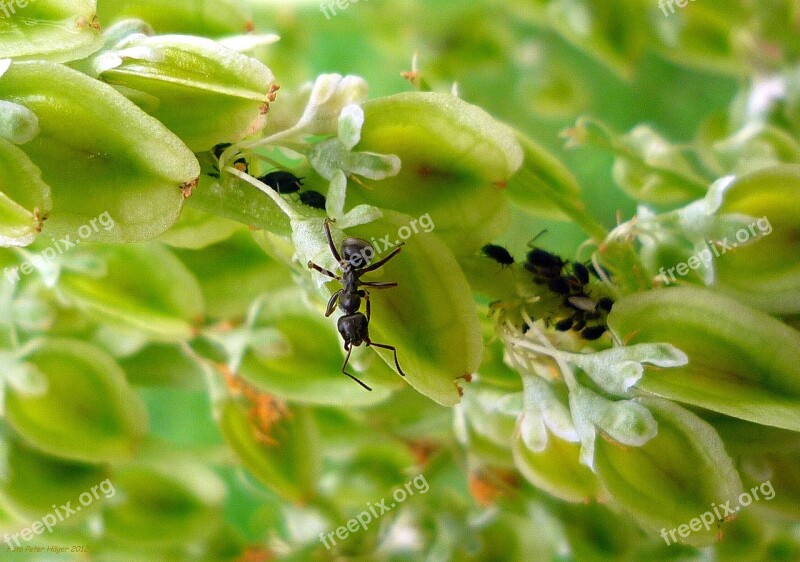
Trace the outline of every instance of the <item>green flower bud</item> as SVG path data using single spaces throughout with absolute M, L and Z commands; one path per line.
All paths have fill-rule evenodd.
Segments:
M 370 274 L 369 280 L 398 282 L 397 288 L 371 291 L 372 313 L 370 332 L 373 341 L 397 346 L 398 359 L 409 384 L 427 396 L 443 405 L 453 406 L 459 399 L 458 381 L 475 373 L 480 365 L 483 347 L 480 327 L 471 290 L 450 249 L 434 234 L 419 228 L 414 232 L 411 217 L 385 210 L 382 219 L 352 228 L 348 233 L 372 242 L 378 259 L 391 251 L 380 241 L 388 239 L 392 245 L 406 228 L 413 233 L 408 236 L 401 252 L 380 270 Z M 394 364 L 392 354 L 384 350 L 375 350 L 390 365 Z M 319 264 L 330 263 L 331 257 L 325 257 Z M 331 254 L 324 245 L 320 250 Z M 425 226 L 419 220 L 417 226 Z
M 152 344 L 127 357 L 120 359 L 119 363 L 125 372 L 128 380 L 132 385 L 146 387 L 166 387 L 189 391 L 202 391 L 206 389 L 203 383 L 203 371 L 185 355 L 177 345 L 157 344 Z
M 739 459 L 744 486 L 753 500 L 750 507 L 756 515 L 764 518 L 779 517 L 795 521 L 800 515 L 800 464 L 798 460 L 798 448 L 779 448 L 775 446 L 772 451 L 755 454 L 746 455 Z
M 515 466 L 530 483 L 564 501 L 586 503 L 602 494 L 599 481 L 593 472 L 580 462 L 580 444 L 564 440 L 552 434 L 548 435 L 546 446 L 541 452 L 530 449 L 520 434 L 514 438 L 513 449 Z
M 398 175 L 383 179 L 370 190 L 351 189 L 348 194 L 353 202 L 364 202 L 378 207 L 392 209 L 415 217 L 429 213 L 436 225 L 437 233 L 456 254 L 465 255 L 473 253 L 501 232 L 508 219 L 507 195 L 500 189 L 522 164 L 523 153 L 513 131 L 505 125 L 496 121 L 482 110 L 450 95 L 412 92 L 369 101 L 364 106 L 364 124 L 356 150 L 399 156 L 402 167 Z
M 0 481 L 0 494 L 6 507 L 13 513 L 25 519 L 37 520 L 47 513 L 51 513 L 53 504 L 60 506 L 71 500 L 73 506 L 77 505 L 80 494 L 90 491 L 91 487 L 99 484 L 108 476 L 106 471 L 102 466 L 69 461 L 44 454 L 10 435 L 5 435 L 2 455 L 3 477 Z M 91 510 L 86 509 L 64 521 L 63 524 L 73 526 L 82 522 L 85 515 L 90 514 Z
M 273 426 L 269 435 L 259 435 L 256 428 L 252 425 L 246 408 L 232 400 L 225 400 L 220 405 L 221 415 L 219 423 L 222 435 L 247 469 L 266 486 L 284 499 L 295 502 L 305 502 L 316 495 L 321 464 L 319 434 L 315 421 L 310 411 L 298 408 L 283 413 L 283 419 Z
M 0 98 L 25 107 L 36 115 L 41 133 L 20 147 L 41 171 L 44 182 L 51 186 L 54 212 L 46 224 L 46 234 L 53 236 L 76 235 L 81 227 L 85 229 L 106 212 L 113 218 L 115 228 L 95 230 L 92 241 L 134 241 L 150 238 L 164 231 L 177 219 L 183 200 L 180 188 L 195 184 L 200 171 L 196 157 L 158 121 L 144 113 L 112 88 L 64 66 L 45 62 L 15 62 L 0 78 Z
M 727 4 L 723 5 L 693 5 L 691 9 L 680 7 L 674 7 L 675 13 L 666 12 L 664 8 L 657 10 L 653 7 L 652 16 L 666 44 L 659 52 L 663 56 L 681 65 L 692 66 L 713 73 L 720 73 L 734 75 L 740 73 L 743 63 L 743 49 L 740 44 L 742 40 L 734 31 L 740 19 L 746 16 L 738 11 L 745 8 L 741 5 Z M 759 26 L 754 21 L 750 25 Z
M 715 515 L 696 530 L 687 531 L 690 521 L 712 511 L 713 506 L 736 501 L 742 490 L 741 480 L 725 450 L 722 442 L 712 427 L 690 412 L 666 400 L 646 398 L 639 402 L 650 411 L 658 424 L 658 434 L 640 447 L 624 447 L 604 439 L 597 439 L 595 445 L 595 470 L 610 495 L 629 511 L 642 526 L 656 536 L 659 531 L 668 532 L 682 525 L 687 527 L 676 541 L 699 546 L 711 545 L 717 539 L 719 518 Z
M 333 485 L 325 486 L 326 495 L 332 497 L 340 508 L 354 514 L 364 509 L 367 502 L 373 502 L 388 490 L 399 487 L 410 480 L 409 467 L 413 465 L 413 458 L 408 449 L 397 446 L 395 441 L 378 438 L 374 435 L 363 444 L 355 444 L 352 440 L 342 449 L 338 449 L 334 463 L 339 477 Z
M 26 155 L 21 149 L 0 138 L 0 246 L 26 246 L 32 243 L 43 227 L 43 221 L 51 212 L 52 203 L 50 187 L 42 180 L 40 170 Z
M 468 451 L 470 459 L 479 463 L 507 469 L 515 468 L 514 458 L 510 447 L 512 443 L 512 434 L 508 435 L 504 443 L 500 444 L 490 438 L 486 434 L 481 434 L 473 424 L 468 410 L 458 405 L 454 412 L 455 433 L 461 445 Z
M 15 144 L 24 144 L 34 138 L 39 132 L 38 120 L 35 114 L 26 107 L 11 102 L 0 101 L 0 138 L 3 138 Z
M 797 259 L 797 243 L 800 230 L 800 165 L 780 165 L 761 170 L 738 178 L 725 189 L 719 214 L 743 214 L 752 218 L 727 241 L 729 248 L 722 247 L 714 263 L 719 289 L 750 305 L 770 313 L 781 314 L 800 314 L 800 263 Z
M 228 238 L 235 232 L 243 229 L 242 225 L 225 218 L 187 206 L 183 209 L 177 222 L 169 230 L 158 237 L 158 241 L 176 248 L 183 248 L 197 250 L 220 242 Z
M 303 293 L 293 290 L 273 294 L 261 310 L 255 327 L 249 336 L 249 348 L 242 362 L 239 374 L 260 389 L 295 403 L 338 406 L 371 405 L 385 400 L 393 389 L 404 384 L 380 358 L 362 349 L 354 351 L 348 364 L 349 370 L 372 388 L 373 392 L 360 392 L 353 382 L 341 372 L 344 359 L 342 340 L 333 323 L 323 315 L 322 310 L 311 310 L 303 305 Z
M 54 62 L 64 62 L 84 58 L 101 47 L 102 41 L 97 20 L 95 0 L 33 0 L 23 4 L 18 1 L 7 2 L 0 6 L 0 16 L 3 20 L 3 28 L 0 32 L 0 59 L 8 58 L 25 59 L 44 59 Z
M 122 371 L 112 358 L 94 346 L 76 340 L 44 340 L 21 359 L 41 377 L 42 389 L 25 389 L 11 383 L 7 389 L 5 408 L 9 424 L 29 442 L 47 453 L 61 457 L 88 462 L 106 462 L 127 460 L 132 457 L 146 430 L 147 421 L 144 405 L 128 384 Z
M 770 125 L 762 124 L 752 124 L 746 126 L 728 137 L 712 139 L 704 138 L 705 142 L 711 143 L 709 157 L 713 158 L 716 165 L 726 172 L 738 174 L 745 174 L 784 163 L 800 163 L 800 142 L 784 130 Z M 706 128 L 705 134 L 711 134 L 709 123 Z
M 269 103 L 275 99 L 274 75 L 267 67 L 255 59 L 226 48 L 211 40 L 193 36 L 169 35 L 148 37 L 140 34 L 128 37 L 111 50 L 104 52 L 94 60 L 93 66 L 100 79 L 116 87 L 175 133 L 195 152 L 209 150 L 219 143 L 235 141 L 260 131 L 265 125 Z
M 586 212 L 585 207 L 580 198 L 580 186 L 570 171 L 563 163 L 532 140 L 521 133 L 516 134 L 524 153 L 523 167 L 507 181 L 508 196 L 511 200 L 526 211 L 539 216 L 560 220 L 573 219 L 591 234 L 601 240 L 605 237 L 605 230 L 600 226 L 595 224 Z
M 288 286 L 292 282 L 289 270 L 280 263 L 268 257 L 254 241 L 252 233 L 243 231 L 223 241 L 198 251 L 176 250 L 175 252 L 184 264 L 191 270 L 201 287 L 206 314 L 209 318 L 218 319 L 240 318 L 245 316 L 252 302 L 264 293 L 272 293 Z
M 672 145 L 648 126 L 638 126 L 625 135 L 620 135 L 612 131 L 603 123 L 582 117 L 569 133 L 573 144 L 586 143 L 598 146 L 614 152 L 617 156 L 613 169 L 614 180 L 624 192 L 640 201 L 663 204 L 671 204 L 688 201 L 703 196 L 707 189 L 707 181 L 696 172 L 680 148 Z
M 619 340 L 632 344 L 643 342 L 664 342 L 672 344 L 688 356 L 688 364 L 664 370 L 648 368 L 636 388 L 650 393 L 765 425 L 800 431 L 800 366 L 796 360 L 800 346 L 800 334 L 779 321 L 736 301 L 708 290 L 688 287 L 655 290 L 628 296 L 616 302 L 608 318 L 608 325 Z
M 556 3 L 547 7 L 546 11 L 548 23 L 569 42 L 582 51 L 585 55 L 593 58 L 622 77 L 628 77 L 632 70 L 633 63 L 638 59 L 647 40 L 643 26 L 633 24 L 646 19 L 647 15 L 643 4 L 628 4 L 620 5 L 618 10 L 610 9 L 605 5 L 589 1 L 576 4 L 566 3 Z
M 127 0 L 123 3 L 116 0 L 98 0 L 98 12 L 104 23 L 127 18 L 137 18 L 146 21 L 159 33 L 183 33 L 204 36 L 217 37 L 250 32 L 253 28 L 250 11 L 241 3 L 234 0 L 176 0 L 166 3 L 159 0 Z
M 115 500 L 106 504 L 103 511 L 105 532 L 109 538 L 131 546 L 157 546 L 180 545 L 207 534 L 219 524 L 219 513 L 225 490 L 224 484 L 213 472 L 201 465 L 184 462 L 172 462 L 159 466 L 134 465 L 126 467 L 115 473 L 112 479 L 115 490 Z
M 202 293 L 197 281 L 188 269 L 163 246 L 151 243 L 144 245 L 106 246 L 93 249 L 90 255 L 98 259 L 104 266 L 103 271 L 90 275 L 80 272 L 65 272 L 58 286 L 70 303 L 99 321 L 137 332 L 158 341 L 186 341 L 195 334 L 192 325 L 203 313 L 203 302 Z
M 564 504 L 557 506 L 554 510 L 560 521 L 568 542 L 572 559 L 581 561 L 612 562 L 623 560 L 648 560 L 648 562 L 655 562 L 656 558 L 635 558 L 633 551 L 637 542 L 641 542 L 641 535 L 629 518 L 598 502 L 592 502 L 587 505 Z
M 507 394 L 503 391 L 482 386 L 476 387 L 469 386 L 465 391 L 464 398 L 457 408 L 461 411 L 473 434 L 501 448 L 509 449 L 511 445 L 515 431 L 516 422 L 522 410 L 522 398 L 521 393 Z M 504 458 L 508 458 L 508 454 L 503 454 Z

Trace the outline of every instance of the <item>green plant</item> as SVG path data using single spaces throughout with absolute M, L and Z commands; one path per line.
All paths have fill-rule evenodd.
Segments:
M 99 560 L 242 560 L 253 559 L 476 560 L 795 560 L 800 476 L 800 260 L 800 145 L 794 4 L 693 3 L 683 11 L 663 16 L 657 2 L 480 2 L 468 9 L 441 3 L 397 3 L 392 19 L 419 19 L 425 64 L 393 79 L 334 30 L 312 54 L 302 41 L 320 21 L 338 31 L 345 23 L 293 4 L 289 21 L 268 5 L 220 0 L 71 2 L 35 0 L 0 20 L 0 366 L 3 399 L 0 516 L 6 542 L 39 557 L 69 544 Z M 324 304 L 339 285 L 305 266 L 310 260 L 336 272 L 322 226 L 328 217 L 336 239 L 360 237 L 380 255 L 403 242 L 401 254 L 369 279 L 397 281 L 398 287 L 371 293 L 373 338 L 396 346 L 406 377 L 396 374 L 391 352 L 356 347 L 349 367 L 374 389 L 368 393 L 342 374 L 342 341 Z M 403 48 L 384 53 L 393 71 L 407 45 L 377 20 L 374 2 L 347 11 L 369 43 Z M 295 194 L 281 194 L 257 178 L 277 169 L 290 171 L 325 200 L 322 210 Z M 323 73 L 329 51 L 354 57 L 348 63 L 368 77 Z M 491 241 L 507 246 L 517 262 L 502 266 L 480 252 Z M 708 108 L 673 85 L 706 79 Z M 44 531 L 39 523 L 70 502 L 83 508 Z M 347 523 L 391 497 L 395 503 L 352 530 Z M 275 22 L 283 36 L 259 34 Z M 559 131 L 573 153 L 557 146 Z

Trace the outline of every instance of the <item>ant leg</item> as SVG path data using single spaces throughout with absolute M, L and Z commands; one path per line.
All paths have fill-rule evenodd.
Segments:
M 346 375 L 356 382 L 368 391 L 372 390 L 371 388 L 356 377 L 346 371 L 346 367 L 349 361 L 350 355 L 351 355 L 352 347 L 346 344 L 345 345 L 345 349 L 347 350 L 347 354 L 344 363 L 342 367 L 342 373 Z
M 397 255 L 402 249 L 402 247 L 397 247 L 387 256 L 379 261 L 364 268 L 358 269 L 359 275 L 367 272 L 373 271 L 381 267 L 391 259 Z
M 337 263 L 341 263 L 342 259 L 339 253 L 334 244 L 330 230 L 331 219 L 326 218 L 324 222 L 324 228 L 329 248 Z
M 367 345 L 369 345 L 393 351 L 394 356 L 394 360 L 399 373 L 401 376 L 405 377 L 405 373 L 402 370 L 399 364 L 397 356 L 397 351 L 395 347 L 390 345 L 382 344 L 371 342 L 367 342 Z
M 366 303 L 366 311 L 367 323 L 369 323 L 371 316 L 371 308 L 370 295 L 368 291 L 364 290 L 360 290 L 358 293 L 360 297 L 365 299 Z
M 363 286 L 367 286 L 373 288 L 380 289 L 397 287 L 399 283 L 393 282 L 361 282 L 360 284 Z
M 307 262 L 307 267 L 315 270 L 327 276 L 337 280 L 341 280 L 341 277 L 340 277 L 328 270 L 322 267 L 311 261 Z
M 325 316 L 328 317 L 333 313 L 336 308 L 338 299 L 343 291 L 343 289 L 340 289 L 333 294 L 329 300 L 326 309 Z

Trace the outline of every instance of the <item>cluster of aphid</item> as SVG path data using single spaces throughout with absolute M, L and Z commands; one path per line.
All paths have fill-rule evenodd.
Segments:
M 267 185 L 280 194 L 288 194 L 297 193 L 303 185 L 303 177 L 298 177 L 289 171 L 283 170 L 275 170 L 262 175 L 256 179 Z M 325 210 L 326 203 L 326 199 L 324 195 L 314 190 L 306 190 L 299 193 L 298 197 L 301 203 L 310 207 L 321 210 Z M 249 173 L 249 166 L 246 159 L 241 155 L 233 161 L 233 167 L 245 173 Z M 232 145 L 229 143 L 223 143 L 215 146 L 212 151 L 215 157 L 219 159 L 224 150 Z M 219 174 L 218 168 L 214 167 L 214 171 L 208 175 L 218 178 Z
M 597 340 L 607 331 L 606 318 L 613 305 L 612 299 L 605 297 L 595 300 L 589 294 L 590 271 L 599 277 L 593 266 L 588 267 L 581 263 L 573 263 L 540 248 L 533 248 L 527 253 L 524 268 L 531 273 L 534 284 L 545 287 L 554 294 L 563 298 L 563 307 L 570 311 L 568 315 L 557 320 L 553 325 L 556 330 L 564 332 L 571 330 L 579 333 L 584 340 Z M 514 259 L 506 249 L 498 245 L 488 244 L 482 248 L 483 254 L 504 266 L 513 265 Z

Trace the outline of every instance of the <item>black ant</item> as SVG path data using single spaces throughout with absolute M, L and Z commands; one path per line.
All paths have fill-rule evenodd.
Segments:
M 280 194 L 289 194 L 297 192 L 303 184 L 303 177 L 296 177 L 293 173 L 283 170 L 278 170 L 267 173 L 257 179 L 264 183 Z
M 302 203 L 310 207 L 321 210 L 325 210 L 326 206 L 326 200 L 325 196 L 318 192 L 313 190 L 309 190 L 300 193 L 299 197 L 301 202 Z
M 395 364 L 400 375 L 405 376 L 398 362 L 397 351 L 394 346 L 376 343 L 370 340 L 368 330 L 371 313 L 369 292 L 359 287 L 370 287 L 376 289 L 397 287 L 397 282 L 365 282 L 360 279 L 361 275 L 376 270 L 384 265 L 401 251 L 402 247 L 395 248 L 389 255 L 375 263 L 361 267 L 361 263 L 367 263 L 375 254 L 374 250 L 367 240 L 349 237 L 343 240 L 338 252 L 334 244 L 330 230 L 330 219 L 325 219 L 324 228 L 329 248 L 343 273 L 341 277 L 309 260 L 306 266 L 342 283 L 342 287 L 332 295 L 327 305 L 325 316 L 331 316 L 338 304 L 344 314 L 338 319 L 337 328 L 344 341 L 344 348 L 347 352 L 341 371 L 369 391 L 370 387 L 346 370 L 353 347 L 363 344 L 393 351 Z M 359 311 L 362 298 L 366 300 L 366 316 Z
M 514 259 L 508 251 L 504 247 L 493 244 L 487 244 L 481 248 L 482 254 L 498 263 L 503 267 L 511 265 L 514 263 Z

